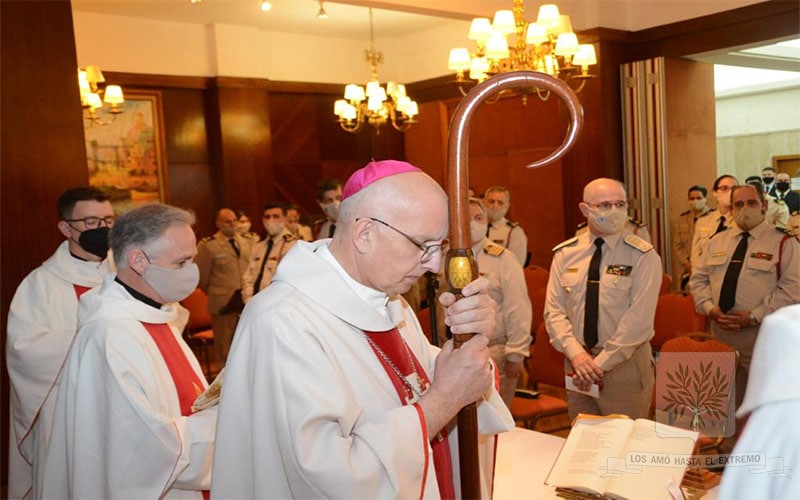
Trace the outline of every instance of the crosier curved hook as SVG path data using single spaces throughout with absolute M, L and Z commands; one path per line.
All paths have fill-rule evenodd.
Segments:
M 469 137 L 472 117 L 476 109 L 486 100 L 504 90 L 521 87 L 543 89 L 556 95 L 564 102 L 570 114 L 569 126 L 563 142 L 557 149 L 544 158 L 526 166 L 530 169 L 541 167 L 561 158 L 573 147 L 583 126 L 583 110 L 574 91 L 563 81 L 540 72 L 526 71 L 514 71 L 495 76 L 471 89 L 457 107 L 451 121 L 448 143 L 447 191 L 449 196 L 449 222 L 451 237 L 451 248 L 448 253 L 445 266 L 446 276 L 451 291 L 459 297 L 462 288 L 479 276 L 476 262 L 472 253 L 469 228 L 468 194 L 468 171 Z M 477 404 L 473 403 L 458 411 L 458 432 L 461 490 L 461 498 L 480 498 L 480 485 L 477 431 Z M 471 338 L 473 334 L 453 334 L 454 345 L 458 347 Z

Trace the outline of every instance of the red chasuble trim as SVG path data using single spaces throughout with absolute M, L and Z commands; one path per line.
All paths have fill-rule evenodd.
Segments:
M 395 368 L 407 377 L 416 373 L 419 378 L 420 392 L 424 393 L 430 385 L 430 381 L 425 371 L 396 328 L 385 332 L 364 332 L 374 353 L 380 362 L 396 390 L 402 404 L 406 405 L 415 403 L 416 399 L 406 380 L 401 379 L 399 375 L 395 372 Z M 434 467 L 439 487 L 439 491 L 441 499 L 455 499 L 455 491 L 450 450 L 446 429 L 442 429 L 431 441 L 426 434 L 426 442 L 430 442 L 433 453 Z M 423 434 L 427 432 L 427 427 L 422 419 Z M 387 357 L 394 366 L 389 364 L 383 355 Z M 427 447 L 426 449 L 426 465 L 427 463 Z M 423 492 L 425 482 L 423 477 Z
M 420 499 L 424 498 L 424 493 L 429 465 L 428 452 L 428 437 L 426 420 L 422 409 L 416 401 L 413 406 L 416 410 L 421 424 L 423 441 L 422 443 L 423 447 L 422 449 L 424 457 L 425 457 L 423 471 L 420 493 Z

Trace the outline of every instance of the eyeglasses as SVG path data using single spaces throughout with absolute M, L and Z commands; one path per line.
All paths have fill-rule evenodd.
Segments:
M 423 243 L 416 240 L 397 228 L 379 219 L 371 217 L 366 218 L 391 229 L 401 235 L 423 252 L 420 258 L 420 262 L 424 264 L 428 262 L 434 258 L 437 252 L 441 251 L 442 253 L 446 252 L 449 247 L 449 239 L 444 239 L 439 243 L 426 245 Z M 360 220 L 358 217 L 356 221 Z
M 737 187 L 734 185 L 731 186 L 727 185 L 721 185 L 720 187 L 719 185 L 715 191 L 720 192 L 726 192 L 730 190 L 734 187 Z
M 627 209 L 628 205 L 628 201 L 618 201 L 614 202 L 602 202 L 598 204 L 592 204 L 584 202 L 589 206 L 598 209 L 602 211 L 607 211 L 614 207 L 618 209 Z
M 76 222 L 82 222 L 86 228 L 90 229 L 94 229 L 99 227 L 102 222 L 104 226 L 109 227 L 113 226 L 116 219 L 116 216 L 107 216 L 102 218 L 98 217 L 87 217 L 80 219 L 67 219 L 64 221 L 69 223 Z

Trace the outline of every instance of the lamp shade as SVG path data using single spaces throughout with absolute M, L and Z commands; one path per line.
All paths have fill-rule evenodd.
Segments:
M 354 84 L 348 84 L 345 88 L 345 92 L 344 97 L 349 101 L 361 101 L 365 99 L 364 88 L 358 85 Z
M 578 52 L 578 43 L 577 36 L 573 33 L 563 33 L 558 36 L 555 49 L 554 51 L 556 55 L 567 57 L 571 56 Z
M 94 65 L 90 65 L 86 67 L 86 78 L 89 83 L 100 83 L 105 82 L 104 77 L 99 67 Z
M 356 109 L 352 104 L 347 103 L 345 107 L 342 110 L 341 118 L 347 120 L 356 120 L 358 114 Z
M 594 48 L 593 44 L 579 44 L 578 51 L 573 57 L 572 63 L 575 65 L 586 66 L 597 64 L 596 54 Z
M 102 108 L 103 104 L 101 99 L 97 93 L 91 92 L 86 95 L 88 104 L 90 108 L 95 109 Z
M 558 8 L 555 4 L 544 4 L 539 7 L 538 15 L 536 22 L 551 31 L 555 29 L 559 23 L 560 14 Z
M 508 58 L 509 56 L 509 51 L 506 37 L 496 31 L 488 41 L 486 45 L 486 58 L 497 60 Z
M 345 113 L 345 107 L 350 106 L 345 99 L 337 99 L 334 104 L 334 114 L 342 118 Z
M 558 23 L 553 30 L 553 34 L 556 36 L 562 33 L 572 32 L 572 26 L 571 21 L 569 15 L 562 14 L 559 17 Z
M 529 44 L 536 45 L 541 44 L 548 41 L 548 37 L 546 28 L 539 24 L 535 22 L 529 24 L 528 27 L 526 37 L 526 43 Z
M 450 52 L 448 63 L 448 69 L 455 71 L 465 71 L 469 69 L 471 64 L 469 51 L 465 48 L 453 48 Z
M 497 10 L 495 13 L 492 25 L 494 32 L 506 35 L 516 32 L 516 25 L 513 13 L 511 10 Z
M 491 23 L 488 18 L 474 18 L 471 22 L 468 38 L 472 40 L 485 42 L 490 38 L 493 32 Z
M 490 67 L 488 59 L 485 57 L 477 57 L 472 59 L 469 76 L 472 79 L 481 81 L 486 78 Z
M 417 102 L 412 100 L 405 108 L 404 112 L 407 116 L 411 117 L 415 116 L 419 114 L 418 106 Z
M 111 104 L 120 104 L 124 103 L 124 98 L 122 88 L 118 85 L 108 85 L 105 90 L 104 97 L 104 102 Z
M 369 96 L 367 104 L 367 109 L 370 111 L 375 111 L 380 110 L 383 106 L 383 99 L 378 95 L 374 96 Z

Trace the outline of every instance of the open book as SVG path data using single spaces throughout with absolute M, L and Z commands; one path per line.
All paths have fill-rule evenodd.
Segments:
M 577 418 L 546 480 L 546 484 L 555 486 L 560 495 L 570 498 L 657 499 L 682 498 L 680 488 L 683 475 L 687 467 L 695 465 L 692 452 L 699 433 L 643 419 L 632 420 L 623 416 L 600 417 L 580 414 Z

